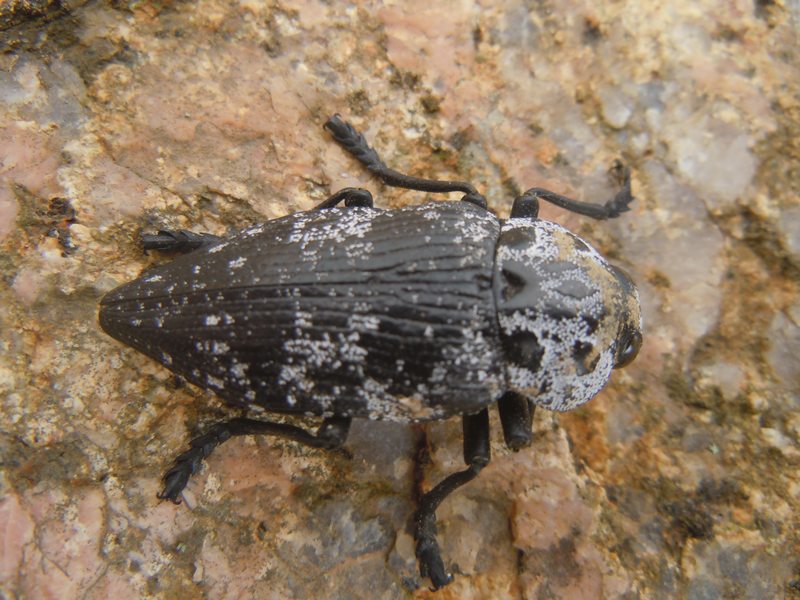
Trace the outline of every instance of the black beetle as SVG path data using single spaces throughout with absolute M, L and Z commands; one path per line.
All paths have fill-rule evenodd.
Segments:
M 542 189 L 530 189 L 514 201 L 509 220 L 500 220 L 487 209 L 486 200 L 470 183 L 413 178 L 389 169 L 353 127 L 335 115 L 324 125 L 336 141 L 388 185 L 430 192 L 464 192 L 462 200 L 389 210 L 374 209 L 369 191 L 347 187 L 312 209 L 257 225 L 227 239 L 177 230 L 142 236 L 144 249 L 187 253 L 108 293 L 101 301 L 99 321 L 106 333 L 144 353 L 201 388 L 210 389 L 232 405 L 323 417 L 316 434 L 289 424 L 237 418 L 216 425 L 192 442 L 167 473 L 161 497 L 177 502 L 189 478 L 215 447 L 234 435 L 275 434 L 313 447 L 334 448 L 344 444 L 352 418 L 383 419 L 407 422 L 463 417 L 465 470 L 450 475 L 422 497 L 415 519 L 416 552 L 422 576 L 429 576 L 436 589 L 450 582 L 435 537 L 435 509 L 448 494 L 475 477 L 490 460 L 488 406 L 497 402 L 506 444 L 515 451 L 530 444 L 534 406 L 564 411 L 588 401 L 606 384 L 612 369 L 626 365 L 636 356 L 642 341 L 638 292 L 627 274 L 606 262 L 588 243 L 556 224 L 538 219 L 538 198 L 598 220 L 620 216 L 632 201 L 629 170 L 616 166 L 621 191 L 603 205 L 579 202 Z

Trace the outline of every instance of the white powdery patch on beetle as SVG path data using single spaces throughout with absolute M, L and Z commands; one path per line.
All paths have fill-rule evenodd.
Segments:
M 291 407 L 297 403 L 297 394 L 308 394 L 312 392 L 314 388 L 314 381 L 308 375 L 307 365 L 301 363 L 299 364 L 284 364 L 281 368 L 278 378 L 277 383 L 287 388 L 286 400 L 288 405 Z
M 520 297 L 526 300 L 527 305 L 518 307 L 515 293 L 499 302 L 498 320 L 503 334 L 512 346 L 506 371 L 510 387 L 526 395 L 538 405 L 558 411 L 570 410 L 594 397 L 606 384 L 613 368 L 619 324 L 615 298 L 622 294 L 618 281 L 611 273 L 611 267 L 599 253 L 587 243 L 554 222 L 511 219 L 503 225 L 503 233 L 512 232 L 507 238 L 502 237 L 497 254 L 497 268 L 502 271 L 507 266 L 513 274 L 515 268 L 525 279 L 525 286 Z M 535 348 L 532 365 L 520 364 L 515 358 L 516 343 Z
M 510 316 L 500 315 L 500 327 L 510 333 L 526 332 L 534 334 L 543 353 L 535 370 L 519 364 L 509 364 L 507 368 L 509 383 L 513 389 L 526 393 L 536 404 L 552 410 L 565 411 L 577 407 L 594 397 L 606 384 L 613 368 L 614 348 L 610 347 L 601 351 L 593 369 L 587 372 L 580 372 L 573 356 L 573 350 L 577 342 L 596 346 L 598 340 L 579 319 L 552 320 L 541 314 L 525 314 L 517 312 Z
M 208 386 L 217 390 L 225 390 L 225 382 L 221 379 L 213 376 L 209 374 L 206 374 L 206 382 Z
M 360 337 L 358 332 L 353 332 L 348 335 L 340 334 L 337 335 L 339 347 L 339 355 L 343 361 L 351 365 L 355 365 L 362 368 L 366 363 L 366 358 L 368 354 L 367 350 L 358 344 Z
M 231 364 L 229 371 L 232 377 L 240 383 L 245 383 L 246 375 L 249 368 L 249 364 L 242 363 L 234 359 Z
M 363 239 L 371 232 L 374 218 L 385 211 L 363 207 L 336 208 L 313 211 L 292 215 L 288 235 L 280 240 L 280 245 L 296 245 L 299 261 L 310 265 L 314 271 L 327 258 L 341 251 L 352 261 L 362 259 L 373 251 L 372 242 Z M 292 277 L 281 277 L 281 283 L 289 283 Z
M 209 254 L 213 254 L 217 253 L 221 251 L 228 246 L 228 242 L 223 242 L 210 246 L 207 251 Z
M 265 229 L 265 225 L 266 224 L 262 223 L 257 225 L 252 226 L 245 229 L 240 233 L 240 236 L 245 238 L 254 237 L 259 235 L 263 233 Z
M 412 422 L 430 419 L 436 417 L 437 409 L 428 405 L 426 394 L 419 391 L 407 396 L 396 397 L 388 391 L 388 384 L 371 378 L 366 378 L 361 388 L 356 391 L 356 400 L 366 406 L 368 417 L 375 420 L 386 420 L 404 422 Z M 424 384 L 421 389 L 426 392 Z
M 348 325 L 351 330 L 362 333 L 370 331 L 377 331 L 379 326 L 380 320 L 377 316 L 354 313 L 348 319 Z M 368 310 L 368 306 L 363 310 Z
M 542 369 L 535 371 L 516 365 L 508 366 L 509 380 L 513 388 L 527 390 L 539 389 L 543 385 L 547 386 L 546 391 L 536 394 L 533 398 L 536 404 L 545 408 L 558 411 L 566 411 L 571 410 L 585 403 L 596 395 L 607 383 L 612 370 L 614 353 L 609 349 L 600 354 L 599 360 L 593 371 L 583 375 L 578 374 L 568 366 L 560 370 L 551 364 L 546 372 Z
M 293 243 L 299 243 L 304 252 L 308 250 L 313 243 L 333 241 L 339 245 L 349 241 L 353 238 L 362 238 L 371 230 L 373 218 L 382 212 L 378 209 L 362 208 L 348 208 L 346 209 L 329 209 L 301 214 L 293 221 L 292 228 L 286 242 Z
M 558 247 L 552 235 L 553 230 L 563 228 L 554 223 L 546 221 L 532 221 L 528 219 L 510 218 L 502 226 L 503 233 L 514 230 L 521 230 L 526 233 L 532 230 L 534 234 L 531 238 L 531 243 L 522 248 L 516 247 L 512 248 L 501 244 L 497 249 L 497 255 L 499 263 L 509 260 L 523 261 L 527 259 L 543 262 L 550 260 L 558 255 Z
M 374 246 L 372 242 L 358 240 L 360 241 L 352 241 L 343 247 L 348 258 L 352 260 L 361 259 L 373 253 L 374 251 Z
M 228 262 L 228 268 L 231 270 L 235 270 L 241 268 L 247 261 L 247 257 L 239 257 Z
M 358 344 L 359 338 L 358 332 L 353 332 L 347 335 L 338 333 L 333 340 L 330 334 L 326 332 L 318 339 L 304 336 L 286 341 L 283 346 L 286 355 L 294 358 L 294 362 L 300 361 L 316 369 L 335 370 L 342 368 L 346 365 L 351 368 L 364 366 L 368 352 Z
M 472 307 L 472 317 L 468 325 L 461 330 L 461 344 L 457 347 L 448 347 L 444 354 L 445 361 L 436 365 L 432 372 L 429 383 L 435 385 L 447 378 L 450 365 L 457 367 L 459 372 L 466 372 L 465 380 L 467 384 L 478 385 L 486 389 L 490 397 L 495 397 L 501 393 L 505 384 L 504 378 L 501 371 L 497 366 L 501 360 L 497 352 L 495 344 L 492 340 L 486 339 L 482 332 L 483 323 L 477 307 Z
M 466 240 L 472 243 L 477 251 L 468 258 L 481 260 L 486 258 L 485 241 L 495 235 L 492 227 L 487 227 L 487 223 L 493 223 L 497 220 L 493 214 L 486 211 L 480 211 L 473 215 L 471 213 L 468 219 L 462 223 L 461 228 L 462 234 Z
M 226 342 L 216 341 L 211 341 L 211 353 L 215 355 L 224 355 L 230 351 L 230 346 Z
M 295 333 L 298 337 L 302 337 L 304 335 L 304 331 L 312 326 L 312 314 L 306 311 L 297 310 L 294 315 L 294 323 Z
M 335 369 L 341 366 L 341 362 L 338 358 L 338 349 L 336 344 L 330 340 L 329 336 L 326 334 L 324 339 L 306 339 L 308 338 L 287 340 L 283 347 L 286 354 L 301 360 L 306 364 L 318 369 L 323 366 L 328 366 Z
M 557 223 L 541 220 L 532 221 L 524 218 L 510 218 L 502 224 L 502 235 L 517 229 L 527 236 L 528 243 L 523 247 L 511 248 L 501 244 L 498 248 L 498 255 L 502 258 L 511 258 L 518 259 L 526 257 L 541 263 L 547 262 L 558 256 L 562 249 L 565 240 L 577 240 L 581 243 L 569 251 L 578 251 L 588 254 L 592 259 L 605 264 L 605 259 L 585 241 Z
M 325 393 L 324 385 L 317 389 L 317 380 L 320 374 L 344 370 L 363 378 L 363 370 L 366 363 L 367 350 L 359 345 L 360 337 L 358 330 L 347 333 L 326 331 L 323 325 L 314 324 L 312 312 L 300 310 L 300 304 L 298 300 L 292 322 L 292 338 L 284 341 L 282 347 L 285 362 L 281 367 L 276 383 L 286 391 L 286 402 L 291 407 L 300 402 L 313 402 L 316 414 L 327 411 L 336 403 L 338 393 Z M 359 322 L 357 317 L 354 321 L 368 327 L 370 322 L 367 318 Z

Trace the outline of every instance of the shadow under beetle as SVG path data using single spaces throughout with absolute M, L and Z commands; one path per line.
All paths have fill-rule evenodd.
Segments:
M 508 220 L 499 220 L 471 183 L 413 178 L 389 169 L 352 126 L 335 114 L 324 126 L 338 143 L 388 185 L 429 192 L 463 192 L 461 201 L 438 202 L 392 210 L 377 210 L 367 189 L 343 188 L 315 208 L 251 227 L 229 238 L 183 231 L 163 231 L 142 238 L 144 248 L 185 254 L 108 293 L 102 300 L 98 319 L 106 333 L 135 348 L 201 388 L 210 389 L 231 404 L 274 412 L 320 416 L 323 420 L 315 434 L 292 425 L 238 417 L 215 425 L 191 443 L 166 474 L 160 497 L 176 502 L 191 476 L 213 449 L 232 436 L 258 434 L 281 436 L 312 447 L 331 449 L 344 444 L 352 418 L 414 422 L 462 416 L 466 470 L 451 474 L 422 497 L 413 524 L 419 570 L 438 589 L 453 580 L 442 561 L 435 537 L 435 510 L 450 493 L 473 479 L 490 460 L 488 405 L 497 404 L 506 445 L 514 451 L 530 445 L 534 407 L 566 411 L 591 399 L 606 384 L 612 370 L 626 365 L 637 355 L 642 339 L 638 292 L 627 274 L 606 262 L 589 244 L 557 224 L 538 219 L 538 199 L 595 219 L 615 218 L 627 209 L 632 199 L 629 170 L 616 166 L 621 190 L 604 205 L 579 202 L 536 187 L 515 198 Z

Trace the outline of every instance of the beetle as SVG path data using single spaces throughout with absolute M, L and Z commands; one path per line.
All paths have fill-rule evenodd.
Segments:
M 421 573 L 437 589 L 451 582 L 435 537 L 437 507 L 453 491 L 473 479 L 490 460 L 488 407 L 497 404 L 506 446 L 515 451 L 531 444 L 534 407 L 565 411 L 589 401 L 607 382 L 613 369 L 629 364 L 637 354 L 643 340 L 638 292 L 629 275 L 609 263 L 585 241 L 559 225 L 538 218 L 539 198 L 597 220 L 616 218 L 633 202 L 629 169 L 614 167 L 620 190 L 605 204 L 584 203 L 535 187 L 515 199 L 508 219 L 500 220 L 487 207 L 486 199 L 469 183 L 415 178 L 389 169 L 355 128 L 335 114 L 324 124 L 333 139 L 387 185 L 433 193 L 461 192 L 461 200 L 436 202 L 390 210 L 374 209 L 371 192 L 358 188 L 341 189 L 313 209 L 259 224 L 226 238 L 180 230 L 141 236 L 144 249 L 183 254 L 104 295 L 98 317 L 103 331 L 152 358 L 195 385 L 212 391 L 232 405 L 277 413 L 322 417 L 316 433 L 291 424 L 239 417 L 215 425 L 194 440 L 167 471 L 159 497 L 177 503 L 191 475 L 217 446 L 233 436 L 256 434 L 278 435 L 315 448 L 334 449 L 345 443 L 352 418 L 414 422 L 462 417 L 466 469 L 450 475 L 422 496 L 414 518 L 415 551 Z

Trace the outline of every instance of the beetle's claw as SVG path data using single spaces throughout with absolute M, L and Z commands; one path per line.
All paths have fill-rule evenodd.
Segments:
M 617 217 L 622 213 L 630 210 L 630 205 L 635 199 L 632 194 L 630 177 L 631 173 L 629 168 L 624 167 L 620 164 L 615 164 L 611 172 L 612 177 L 619 181 L 621 188 L 614 197 L 614 198 L 605 204 L 608 212 L 608 218 L 613 218 Z
M 164 475 L 164 487 L 162 491 L 157 494 L 158 499 L 166 499 L 177 505 L 181 503 L 180 494 L 186 486 L 190 477 L 191 471 L 187 470 L 185 462 L 182 464 L 178 463 Z
M 438 546 L 435 540 L 427 540 L 423 539 L 418 542 L 416 553 L 419 565 L 421 577 L 429 577 L 433 585 L 433 591 L 437 590 L 451 583 L 454 579 L 453 575 L 446 571 Z
M 179 505 L 182 503 L 182 499 L 178 496 L 179 497 L 173 497 L 165 490 L 157 494 L 157 498 L 161 500 L 167 500 L 175 505 Z
M 334 136 L 340 136 L 344 134 L 348 128 L 348 123 L 344 121 L 339 113 L 336 113 L 328 119 L 324 125 L 324 128 L 334 134 Z
M 446 572 L 444 565 L 440 557 L 436 556 L 433 564 L 427 565 L 426 572 L 432 583 L 432 590 L 435 591 L 450 584 L 455 579 L 451 573 Z

